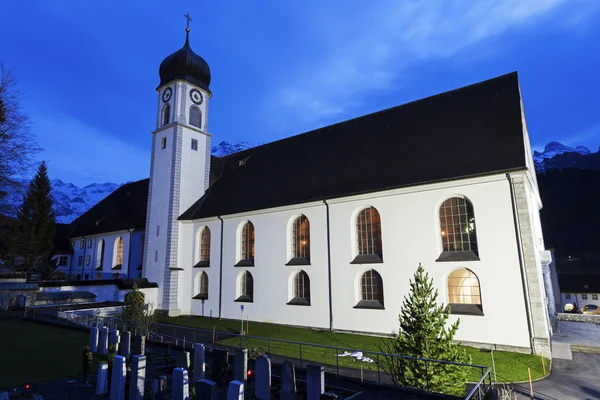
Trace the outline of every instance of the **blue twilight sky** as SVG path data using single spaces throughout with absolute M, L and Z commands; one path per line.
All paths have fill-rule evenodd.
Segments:
M 124 182 L 149 176 L 150 142 L 155 119 L 159 65 L 163 58 L 184 45 L 185 11 L 192 15 L 190 46 L 210 64 L 213 79 L 209 126 L 215 144 L 222 140 L 267 142 L 518 70 L 532 145 L 538 150 L 551 140 L 598 149 L 600 139 L 600 0 L 457 0 L 453 1 L 407 0 L 354 1 L 350 0 L 236 0 L 22 0 L 3 2 L 0 12 L 0 61 L 16 73 L 25 96 L 23 103 L 33 122 L 32 131 L 45 151 L 38 157 L 49 161 L 51 177 L 81 185 L 97 182 Z

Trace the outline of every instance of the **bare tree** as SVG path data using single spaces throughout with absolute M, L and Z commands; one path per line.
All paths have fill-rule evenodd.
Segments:
M 23 112 L 20 100 L 23 94 L 16 89 L 17 81 L 13 72 L 7 69 L 0 62 L 0 214 L 7 211 L 6 197 L 9 192 L 22 189 L 23 181 L 19 179 L 26 175 L 35 164 L 34 156 L 41 150 L 36 141 L 30 134 L 30 122 L 28 116 Z

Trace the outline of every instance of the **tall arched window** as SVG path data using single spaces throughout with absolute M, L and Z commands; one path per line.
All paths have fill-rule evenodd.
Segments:
M 384 305 L 383 282 L 381 276 L 374 270 L 368 270 L 361 276 L 360 285 L 360 301 L 354 308 L 369 308 L 382 309 Z
M 373 207 L 369 207 L 360 211 L 357 216 L 356 223 L 357 257 L 351 262 L 355 264 L 372 263 L 380 263 L 383 261 L 382 244 L 381 221 L 378 211 Z
M 103 266 L 104 258 L 105 243 L 103 239 L 99 239 L 97 247 L 96 268 L 97 270 L 101 270 Z
M 196 242 L 196 263 L 193 267 L 208 267 L 210 264 L 210 253 L 211 235 L 209 227 L 203 227 L 197 231 Z
M 461 314 L 482 315 L 482 307 L 480 286 L 478 277 L 470 270 L 464 268 L 455 270 L 448 276 L 448 301 L 452 314 Z
M 122 268 L 123 260 L 123 249 L 124 245 L 122 237 L 118 237 L 115 241 L 114 246 L 113 266 L 113 270 Z
M 162 119 L 161 117 L 162 124 L 163 126 L 169 124 L 170 122 L 170 106 L 168 103 L 164 105 L 162 111 Z
M 253 277 L 251 273 L 246 271 L 240 275 L 239 288 L 239 295 L 236 301 L 241 302 L 253 302 Z
M 240 260 L 235 266 L 254 266 L 255 237 L 255 233 L 253 224 L 249 221 L 245 223 L 242 229 L 240 237 Z
M 310 264 L 310 227 L 308 218 L 302 214 L 294 220 L 292 224 L 292 258 L 287 265 L 306 265 Z
M 310 305 L 310 280 L 308 274 L 304 271 L 300 271 L 296 273 L 293 279 L 293 297 L 291 301 L 286 304 L 292 305 Z
M 196 127 L 200 129 L 202 128 L 202 116 L 200 108 L 194 105 L 190 107 L 189 118 L 189 125 Z
M 478 260 L 478 248 L 476 234 L 475 218 L 471 202 L 465 198 L 461 197 L 452 197 L 443 202 L 440 208 L 440 226 L 443 252 L 438 261 L 461 261 Z
M 208 290 L 209 280 L 207 272 L 202 271 L 197 275 L 195 288 L 196 294 L 193 298 L 196 299 L 208 299 Z

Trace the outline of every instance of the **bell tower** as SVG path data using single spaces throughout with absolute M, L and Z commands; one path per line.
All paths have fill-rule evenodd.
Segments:
M 191 17 L 186 13 L 187 22 L 185 43 L 183 47 L 163 60 L 159 69 L 160 83 L 157 89 L 158 97 L 156 128 L 152 133 L 152 147 L 143 268 L 142 275 L 160 286 L 156 308 L 172 315 L 179 315 L 180 311 L 178 292 L 181 267 L 178 263 L 179 216 L 203 195 L 209 184 L 211 136 L 208 132 L 208 104 L 212 95 L 209 87 L 211 79 L 210 69 L 206 61 L 191 50 L 189 39 Z

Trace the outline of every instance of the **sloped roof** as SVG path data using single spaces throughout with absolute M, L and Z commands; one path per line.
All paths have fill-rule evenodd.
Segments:
M 129 229 L 145 229 L 149 182 L 149 178 L 123 185 L 98 203 L 71 223 L 71 232 L 69 236 L 71 238 L 117 231 Z
M 180 216 L 179 220 L 190 220 L 359 194 L 428 183 L 444 181 L 522 169 L 526 168 L 518 74 L 514 72 L 490 80 L 322 128 L 250 149 L 221 158 L 223 165 L 219 179 L 207 190 L 206 194 Z
M 73 253 L 73 249 L 68 239 L 72 229 L 69 224 L 65 224 L 57 223 L 56 226 L 56 234 L 54 244 L 54 254 L 69 254 Z
M 600 273 L 580 273 L 578 274 L 559 274 L 558 277 L 559 285 L 561 293 L 600 293 Z

